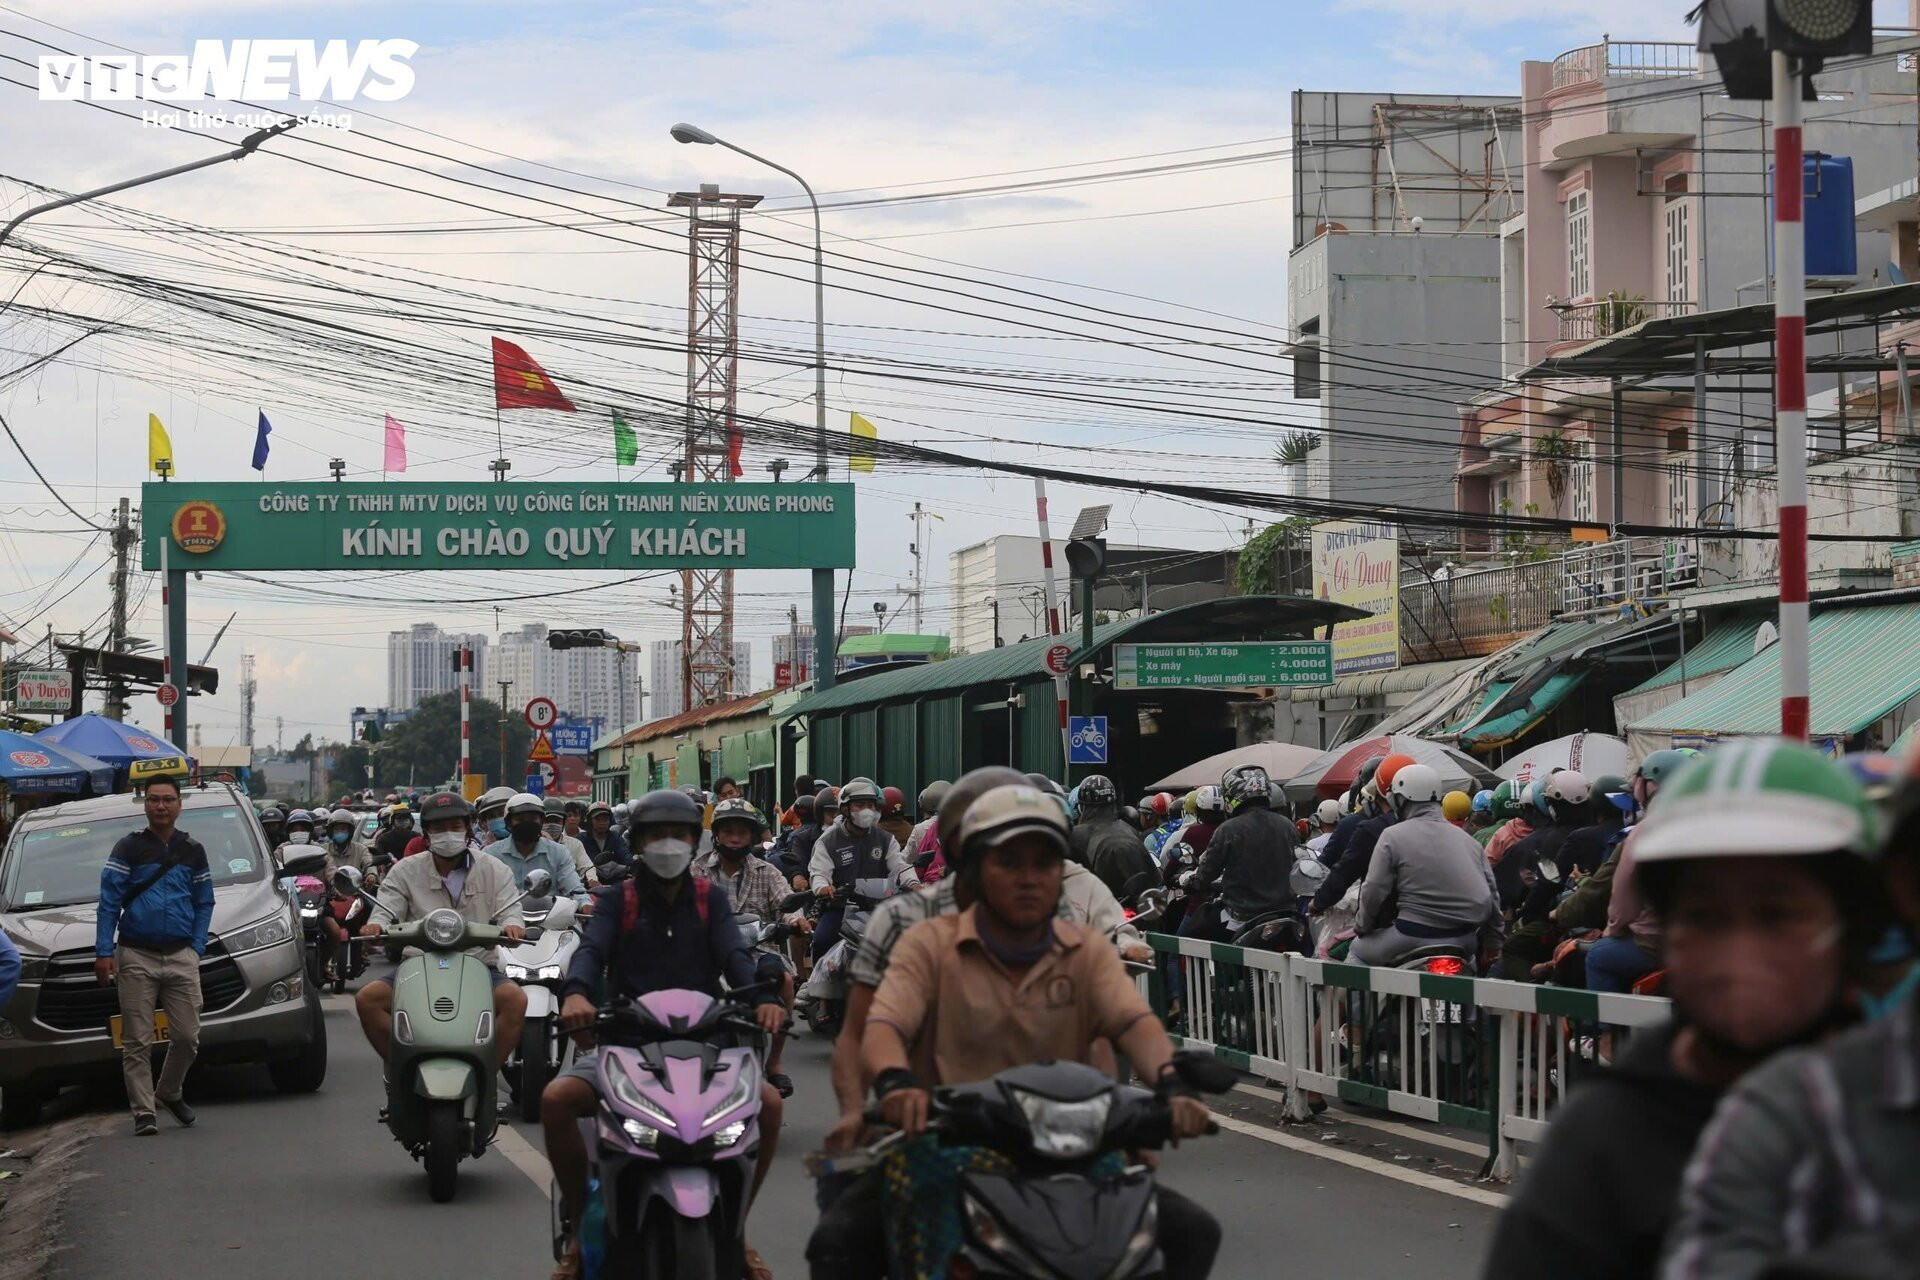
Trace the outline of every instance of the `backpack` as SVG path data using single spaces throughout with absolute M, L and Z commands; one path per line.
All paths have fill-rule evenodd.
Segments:
M 637 921 L 639 906 L 639 895 L 636 879 L 630 878 L 622 883 L 622 904 L 620 930 L 622 935 L 630 931 Z M 691 881 L 697 895 L 695 899 L 698 916 L 703 928 L 709 924 L 711 910 L 709 895 L 715 887 L 713 880 L 703 876 L 694 876 Z

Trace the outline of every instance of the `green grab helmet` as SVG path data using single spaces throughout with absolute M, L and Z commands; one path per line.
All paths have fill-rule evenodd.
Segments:
M 1751 855 L 1788 857 L 1845 852 L 1869 860 L 1879 857 L 1881 816 L 1857 778 L 1844 765 L 1804 745 L 1775 738 L 1753 738 L 1718 747 L 1712 754 L 1687 762 L 1664 781 L 1634 839 L 1634 859 L 1641 864 Z

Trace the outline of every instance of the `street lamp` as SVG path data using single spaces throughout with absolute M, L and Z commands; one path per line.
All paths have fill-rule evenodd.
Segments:
M 828 477 L 828 442 L 826 420 L 826 355 L 824 329 L 824 259 L 820 205 L 811 186 L 795 171 L 683 121 L 672 126 L 669 135 L 680 144 L 718 145 L 762 164 L 796 181 L 805 193 L 812 207 L 815 238 L 816 474 L 823 483 Z M 835 672 L 833 598 L 833 569 L 813 569 L 814 625 L 816 634 L 815 691 L 833 687 Z

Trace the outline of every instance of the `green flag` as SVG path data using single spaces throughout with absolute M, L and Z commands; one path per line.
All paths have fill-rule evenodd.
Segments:
M 635 432 L 615 411 L 612 416 L 616 459 L 616 464 L 623 466 L 633 465 L 637 459 L 637 438 Z

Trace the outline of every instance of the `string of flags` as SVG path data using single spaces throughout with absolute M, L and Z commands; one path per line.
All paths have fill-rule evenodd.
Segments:
M 518 344 L 493 336 L 491 346 L 496 411 L 512 409 L 544 409 L 575 413 L 578 409 L 536 359 Z M 169 433 L 157 414 L 148 414 L 148 471 L 166 477 L 177 474 L 177 461 Z M 382 465 L 383 474 L 404 474 L 408 468 L 407 427 L 390 413 L 384 415 Z M 633 466 L 638 462 L 639 435 L 616 409 L 610 412 L 615 466 Z M 264 475 L 271 453 L 273 428 L 263 408 L 259 411 L 249 466 Z M 850 413 L 849 434 L 854 441 L 878 441 L 877 427 L 860 413 Z M 856 446 L 849 451 L 848 471 L 872 473 L 876 465 L 876 453 Z M 729 433 L 729 462 L 732 476 L 741 477 L 743 434 L 735 425 Z

